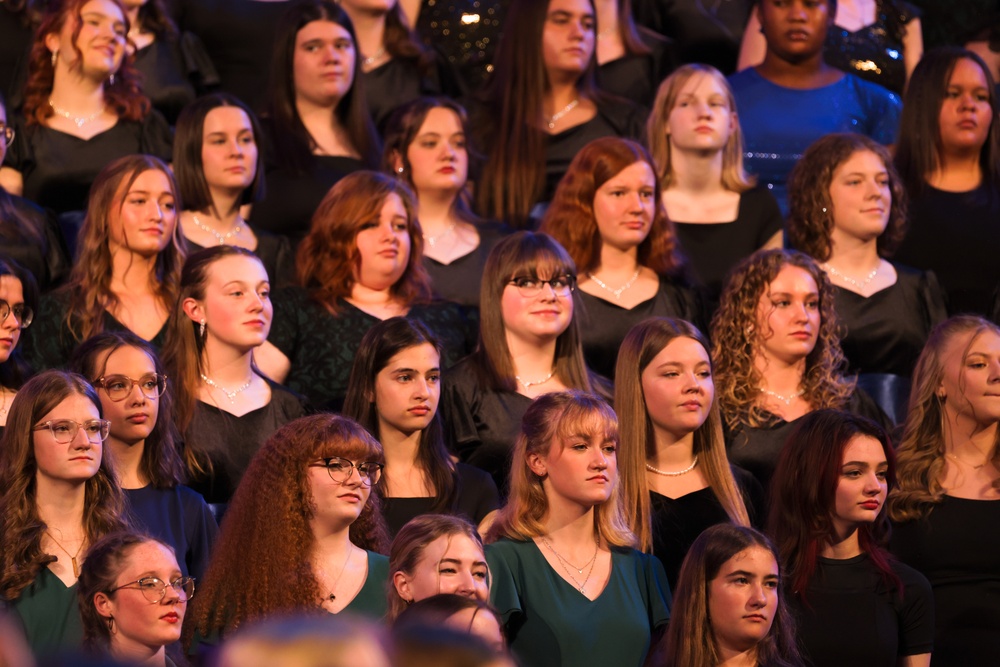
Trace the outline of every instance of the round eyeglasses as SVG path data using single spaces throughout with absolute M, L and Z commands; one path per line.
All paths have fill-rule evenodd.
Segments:
M 110 421 L 102 419 L 89 420 L 82 423 L 67 419 L 51 420 L 35 426 L 32 430 L 37 431 L 46 429 L 50 431 L 57 443 L 68 444 L 74 441 L 78 432 L 82 427 L 88 441 L 95 444 L 101 443 L 108 437 L 110 429 Z
M 23 304 L 17 304 L 12 307 L 4 300 L 0 299 L 0 323 L 6 320 L 9 315 L 13 312 L 14 317 L 20 329 L 25 329 L 30 325 L 33 319 L 33 312 L 31 308 Z
M 339 483 L 346 483 L 353 473 L 353 469 L 357 469 L 361 480 L 365 486 L 371 486 L 379 482 L 383 465 L 376 462 L 361 462 L 356 464 L 346 459 L 338 457 L 321 458 L 317 463 L 312 464 L 308 467 L 321 467 L 325 468 L 333 481 Z
M 138 385 L 143 395 L 150 399 L 155 399 L 161 396 L 166 390 L 167 376 L 159 373 L 149 373 L 136 380 L 124 375 L 117 374 L 104 376 L 94 381 L 93 385 L 104 389 L 111 401 L 120 402 L 132 394 L 134 386 Z
M 168 583 L 156 577 L 144 577 L 118 587 L 107 592 L 110 594 L 122 589 L 138 589 L 149 603 L 154 604 L 161 602 L 165 596 L 168 586 L 174 589 L 181 602 L 186 602 L 193 597 L 195 590 L 195 579 L 191 577 L 180 577 Z
M 573 292 L 576 282 L 575 276 L 568 274 L 563 275 L 554 277 L 548 280 L 542 280 L 536 277 L 524 276 L 513 278 L 507 283 L 515 286 L 522 297 L 527 298 L 532 298 L 538 296 L 547 284 L 556 296 L 564 297 L 568 296 Z
M 15 135 L 15 131 L 13 127 L 6 125 L 0 124 L 0 136 L 4 142 L 5 146 L 9 147 L 12 143 L 14 139 Z

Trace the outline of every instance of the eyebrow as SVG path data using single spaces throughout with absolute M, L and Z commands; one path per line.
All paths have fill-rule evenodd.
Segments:
M 842 466 L 843 469 L 849 466 L 856 466 L 864 468 L 870 467 L 870 463 L 862 461 L 845 461 Z M 887 466 L 888 464 L 887 460 L 884 460 L 876 464 L 876 467 Z
M 420 373 L 420 371 L 416 369 L 405 367 L 400 368 L 396 368 L 391 371 L 393 373 Z M 440 367 L 436 366 L 427 370 L 426 372 L 440 372 Z
M 449 563 L 460 564 L 463 562 L 459 559 L 446 557 L 440 560 L 438 564 L 445 563 Z M 472 562 L 472 566 L 487 566 L 486 562 L 481 560 L 477 560 Z

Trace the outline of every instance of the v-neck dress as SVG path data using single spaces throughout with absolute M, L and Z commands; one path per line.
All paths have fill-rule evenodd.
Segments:
M 35 655 L 45 655 L 67 648 L 81 647 L 83 631 L 77 598 L 77 583 L 67 587 L 60 578 L 47 567 L 42 567 L 34 581 L 21 591 L 20 596 L 8 604 L 23 626 L 28 644 Z

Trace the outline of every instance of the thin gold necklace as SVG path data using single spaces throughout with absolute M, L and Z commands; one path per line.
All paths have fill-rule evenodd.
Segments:
M 75 554 L 72 554 L 56 540 L 50 531 L 46 530 L 46 532 L 54 544 L 68 556 L 70 557 L 73 571 L 74 573 L 74 577 L 78 579 L 80 575 L 80 570 L 78 562 L 78 557 L 87 541 L 85 537 Z

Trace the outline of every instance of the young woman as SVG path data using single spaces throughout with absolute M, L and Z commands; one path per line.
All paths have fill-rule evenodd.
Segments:
M 925 577 L 912 568 L 892 559 L 883 547 L 889 531 L 887 512 L 883 511 L 888 492 L 895 486 L 895 456 L 886 431 L 870 420 L 836 410 L 815 410 L 801 419 L 786 444 L 772 482 L 769 527 L 786 568 L 784 587 L 797 617 L 797 636 L 804 655 L 817 667 L 862 664 L 930 666 L 933 643 L 933 594 Z
M 395 535 L 411 518 L 432 512 L 457 514 L 477 524 L 498 506 L 498 493 L 492 478 L 481 470 L 451 459 L 445 446 L 441 423 L 437 415 L 441 389 L 441 347 L 435 337 L 421 321 L 395 317 L 376 323 L 363 337 L 354 360 L 342 414 L 361 423 L 381 443 L 386 457 L 386 468 L 377 492 L 382 498 L 383 514 L 391 535 Z
M 179 215 L 181 230 L 187 241 L 189 253 L 216 245 L 228 244 L 240 246 L 255 252 L 261 259 L 275 285 L 283 285 L 292 281 L 294 271 L 290 245 L 286 237 L 253 230 L 242 216 L 240 208 L 259 200 L 265 190 L 263 157 L 258 148 L 261 132 L 255 115 L 239 100 L 224 92 L 201 97 L 186 106 L 178 119 L 174 144 L 173 167 L 185 210 Z
M 430 276 L 435 294 L 467 306 L 478 306 L 483 266 L 492 247 L 510 231 L 505 225 L 483 221 L 472 212 L 469 199 L 470 135 L 466 112 L 460 105 L 444 97 L 422 97 L 399 109 L 391 118 L 386 129 L 383 169 L 398 175 L 411 187 L 417 198 L 424 245 L 424 267 Z
M 164 351 L 165 364 L 175 378 L 174 391 L 176 398 L 175 423 L 183 436 L 188 466 L 195 481 L 195 488 L 211 503 L 228 503 L 252 458 L 271 434 L 284 424 L 306 413 L 301 398 L 265 377 L 254 365 L 254 350 L 267 340 L 272 314 L 269 278 L 259 257 L 239 246 L 220 245 L 193 253 L 184 264 L 169 343 Z
M 626 510 L 642 550 L 655 554 L 663 564 L 673 591 L 685 553 L 704 528 L 717 523 L 751 524 L 748 509 L 758 515 L 763 504 L 761 487 L 748 472 L 728 464 L 707 341 L 693 325 L 682 320 L 651 318 L 631 328 L 619 351 L 615 390 L 615 408 L 620 420 L 619 471 Z
M 118 532 L 104 537 L 89 549 L 81 571 L 77 595 L 84 631 L 84 645 L 92 651 L 106 654 L 115 659 L 155 667 L 174 667 L 175 663 L 167 656 L 166 647 L 179 641 L 187 603 L 195 593 L 195 579 L 183 574 L 171 546 L 153 538 L 136 533 Z
M 256 357 L 266 375 L 305 395 L 318 408 L 340 408 L 346 393 L 351 365 L 365 332 L 378 322 L 398 315 L 423 321 L 442 343 L 442 360 L 447 368 L 471 349 L 471 327 L 462 308 L 447 302 L 432 302 L 429 281 L 421 263 L 423 241 L 412 195 L 405 185 L 387 175 L 366 171 L 349 175 L 332 188 L 317 210 L 312 229 L 298 250 L 297 267 L 300 287 L 278 291 L 274 297 L 275 315 L 268 346 Z
M 109 433 L 110 423 L 102 418 L 101 403 L 92 387 L 79 375 L 47 370 L 28 381 L 13 400 L 0 448 L 0 595 L 19 621 L 34 652 L 44 654 L 80 644 L 83 636 L 75 589 L 85 549 L 107 534 L 125 528 L 123 495 L 103 442 Z
M 688 64 L 682 66 L 660 85 L 647 125 L 647 139 L 662 190 L 660 196 L 668 218 L 672 221 L 677 239 L 695 277 L 704 288 L 709 312 L 714 312 L 727 273 L 738 262 L 758 249 L 781 247 L 783 220 L 773 195 L 744 170 L 742 133 L 732 90 L 723 75 L 708 65 Z
M 67 285 L 43 298 L 35 321 L 37 334 L 29 341 L 28 357 L 35 368 L 62 367 L 76 345 L 93 335 L 106 331 L 129 330 L 158 348 L 165 342 L 170 314 L 176 299 L 181 268 L 184 260 L 184 243 L 176 222 L 177 189 L 169 168 L 155 157 L 132 155 L 113 161 L 101 171 L 91 190 L 86 217 L 80 234 L 78 254 Z
M 31 324 L 34 312 L 38 304 L 38 289 L 33 276 L 15 262 L 0 255 L 0 435 L 7 419 L 10 403 L 29 375 L 29 371 L 17 348 L 23 330 Z
M 577 391 L 546 394 L 535 400 L 525 414 L 513 457 L 510 498 L 487 534 L 487 559 L 492 577 L 491 602 L 501 612 L 513 654 L 526 666 L 545 665 L 615 664 L 625 666 L 643 664 L 652 640 L 669 618 L 669 593 L 663 569 L 656 558 L 634 550 L 635 538 L 626 524 L 617 469 L 618 422 L 611 408 L 599 397 Z
M 670 316 L 690 320 L 701 319 L 695 296 L 682 277 L 682 265 L 671 225 L 657 199 L 658 186 L 655 168 L 647 152 L 636 142 L 615 137 L 603 137 L 588 144 L 576 155 L 559 186 L 539 230 L 549 234 L 565 248 L 584 277 L 578 283 L 579 316 L 585 359 L 590 368 L 606 377 L 613 378 L 618 347 L 631 326 L 652 316 Z
M 188 476 L 173 418 L 173 401 L 167 390 L 167 378 L 156 354 L 148 343 L 127 332 L 104 332 L 85 341 L 74 353 L 70 366 L 90 381 L 100 397 L 104 414 L 112 422 L 106 445 L 114 456 L 115 468 L 136 525 L 170 546 L 178 558 L 183 574 L 201 577 L 208 565 L 209 553 L 218 531 L 216 521 L 202 497 L 181 483 Z
M 706 529 L 693 543 L 682 567 L 679 584 L 675 591 L 671 622 L 666 636 L 662 664 L 673 667 L 800 667 L 804 664 L 798 655 L 793 622 L 787 609 L 782 591 L 779 554 L 767 537 L 751 528 L 727 524 L 719 524 Z
M 727 447 L 730 461 L 750 471 L 767 490 L 783 444 L 797 419 L 817 408 L 840 408 L 884 421 L 885 417 L 868 396 L 856 388 L 854 380 L 843 375 L 843 354 L 840 348 L 831 285 L 826 273 L 809 257 L 796 251 L 762 250 L 743 261 L 731 273 L 712 326 L 714 372 L 718 380 L 719 403 L 727 430 Z
M 333 0 L 309 0 L 304 2 L 291 2 L 275 29 L 277 35 L 269 84 L 267 110 L 262 119 L 268 186 L 267 197 L 254 205 L 251 220 L 254 227 L 300 239 L 308 232 L 313 214 L 331 187 L 347 174 L 362 169 L 377 169 L 381 145 L 369 115 L 361 80 L 362 63 L 351 19 Z
M 453 593 L 439 593 L 415 602 L 404 609 L 392 624 L 394 634 L 411 632 L 417 634 L 424 632 L 429 628 L 447 628 L 477 637 L 489 645 L 498 655 L 506 653 L 506 644 L 502 631 L 502 622 L 498 613 L 488 603 L 481 599 Z
M 533 398 L 545 393 L 570 389 L 607 392 L 602 382 L 588 370 L 584 362 L 572 296 L 576 281 L 576 267 L 566 251 L 547 234 L 519 231 L 500 241 L 490 254 L 483 273 L 479 342 L 475 352 L 454 366 L 444 387 L 441 408 L 448 448 L 462 460 L 490 473 L 505 497 L 511 454 L 522 416 Z
M 996 119 L 1000 110 L 994 80 L 982 59 L 972 52 L 956 48 L 942 48 L 927 52 L 914 72 L 905 101 L 895 159 L 910 199 L 909 230 L 896 256 L 898 260 L 917 268 L 933 270 L 947 293 L 949 312 L 988 314 L 994 289 L 1000 282 L 1000 270 L 987 249 L 1000 242 L 1000 231 L 990 222 L 1000 218 L 1000 122 Z
M 518 25 L 517 31 L 505 31 L 497 50 L 493 80 L 485 94 L 481 120 L 477 116 L 477 128 L 488 157 L 476 194 L 480 213 L 522 229 L 534 226 L 544 210 L 533 210 L 537 204 L 550 201 L 558 183 L 576 153 L 591 140 L 603 136 L 621 136 L 637 139 L 642 135 L 638 108 L 622 100 L 609 100 L 600 94 L 594 82 L 596 26 L 593 0 L 513 0 L 507 18 L 507 25 Z
M 957 316 L 935 327 L 915 367 L 909 412 L 898 454 L 898 486 L 890 498 L 889 511 L 894 523 L 891 550 L 902 561 L 922 572 L 930 581 L 934 594 L 934 665 L 985 665 L 991 663 L 1000 649 L 1000 540 L 994 530 L 983 529 L 1000 519 L 1000 401 L 997 397 L 1000 380 L 1000 328 L 976 316 Z
M 389 571 L 393 582 L 388 591 L 388 620 L 392 621 L 413 603 L 440 594 L 452 594 L 482 601 L 487 599 L 490 581 L 482 540 L 475 527 L 464 519 L 450 515 L 426 514 L 410 520 L 396 535 L 389 550 Z
M 596 26 L 596 58 L 599 65 L 596 70 L 596 79 L 601 88 L 607 92 L 632 101 L 646 109 L 653 103 L 657 85 L 677 66 L 677 56 L 674 42 L 643 26 L 637 26 L 633 20 L 632 2 L 628 0 L 595 0 Z
M 380 554 L 387 546 L 386 534 L 372 486 L 378 483 L 384 460 L 381 447 L 363 428 L 351 420 L 331 414 L 318 414 L 293 421 L 278 430 L 255 456 L 227 512 L 215 553 L 184 630 L 185 645 L 218 642 L 234 629 L 279 613 L 288 614 L 298 610 L 354 613 L 378 619 L 386 613 L 385 587 L 388 574 L 388 559 Z
M 729 80 L 741 114 L 741 123 L 746 139 L 747 165 L 771 190 L 781 206 L 783 215 L 787 214 L 786 178 L 801 153 L 818 138 L 832 132 L 860 132 L 887 146 L 895 141 L 901 105 L 899 98 L 882 87 L 841 71 L 825 63 L 823 53 L 827 31 L 832 24 L 836 0 L 759 0 L 754 8 L 768 46 L 761 64 L 732 75 Z
M 14 126 L 21 139 L 13 145 L 0 172 L 0 186 L 12 194 L 22 196 L 59 213 L 84 209 L 91 184 L 105 165 L 122 156 L 143 152 L 169 161 L 171 151 L 169 126 L 159 113 L 151 110 L 149 99 L 141 92 L 130 57 L 126 56 L 126 40 L 130 25 L 120 0 L 63 0 L 53 3 L 42 18 L 31 52 L 24 102 Z

